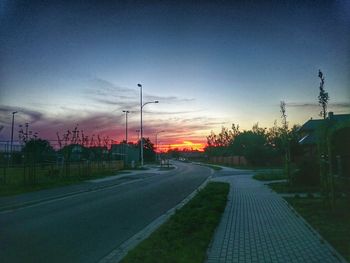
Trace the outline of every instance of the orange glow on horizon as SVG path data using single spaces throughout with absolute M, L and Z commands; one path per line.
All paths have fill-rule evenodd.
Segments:
M 199 151 L 203 152 L 205 147 L 205 144 L 203 143 L 197 143 L 190 141 L 184 141 L 181 143 L 174 143 L 166 145 L 158 145 L 158 148 L 159 152 L 167 152 L 168 150 L 172 150 L 176 149 L 181 150 L 188 150 Z

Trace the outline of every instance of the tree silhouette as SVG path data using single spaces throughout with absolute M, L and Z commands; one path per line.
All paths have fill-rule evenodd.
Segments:
M 280 109 L 282 121 L 282 138 L 283 146 L 285 154 L 284 156 L 285 166 L 285 170 L 288 181 L 291 183 L 290 172 L 290 140 L 289 135 L 287 118 L 286 111 L 286 105 L 284 101 L 281 101 L 280 104 Z
M 318 76 L 320 79 L 320 83 L 319 90 L 320 90 L 318 98 L 319 104 L 322 108 L 321 113 L 320 111 L 320 116 L 324 118 L 322 119 L 326 119 L 327 115 L 327 107 L 329 98 L 328 91 L 327 93 L 324 89 L 325 79 L 323 73 L 319 69 Z

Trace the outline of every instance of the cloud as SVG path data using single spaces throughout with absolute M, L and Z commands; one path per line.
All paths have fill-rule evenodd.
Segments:
M 0 123 L 5 125 L 9 125 L 12 121 L 12 112 L 16 111 L 18 112 L 16 116 L 21 115 L 21 119 L 26 121 L 27 122 L 35 123 L 39 121 L 43 118 L 43 113 L 29 109 L 21 107 L 17 107 L 2 105 L 0 105 Z
M 139 103 L 139 91 L 135 86 L 135 89 L 128 88 L 119 86 L 107 80 L 96 78 L 89 81 L 88 87 L 85 92 L 87 97 L 93 101 L 97 103 L 103 105 L 120 107 L 136 107 Z M 182 98 L 174 96 L 162 96 L 150 94 L 143 94 L 143 102 L 150 101 L 154 101 L 158 100 L 162 103 L 169 104 L 177 104 L 189 102 L 193 102 L 195 100 L 191 98 Z
M 145 95 L 144 98 L 145 101 L 155 101 L 157 100 L 162 102 L 163 103 L 175 103 L 188 102 L 192 102 L 196 100 L 192 98 L 181 98 L 174 96 L 159 96 L 149 95 Z
M 130 140 L 135 141 L 137 138 L 136 130 L 140 128 L 139 117 L 139 90 L 122 87 L 101 78 L 97 78 L 89 81 L 84 95 L 90 101 L 83 105 L 76 104 L 58 105 L 53 105 L 50 110 L 44 111 L 46 105 L 37 104 L 31 105 L 26 108 L 18 108 L 6 106 L 0 106 L 1 125 L 6 126 L 0 135 L 0 139 L 8 139 L 11 122 L 11 111 L 20 111 L 16 116 L 16 126 L 15 131 L 17 139 L 18 125 L 28 122 L 32 131 L 37 132 L 41 138 L 52 140 L 56 140 L 56 131 L 62 136 L 67 130 L 73 130 L 77 125 L 79 130 L 84 130 L 85 135 L 99 134 L 102 136 L 108 136 L 119 141 L 123 140 L 125 136 L 125 116 L 121 110 L 130 110 L 129 126 L 128 127 Z M 224 124 L 216 118 L 208 118 L 201 115 L 202 110 L 187 110 L 183 107 L 177 110 L 153 111 L 145 110 L 144 129 L 144 135 L 154 140 L 155 133 L 161 130 L 166 130 L 161 136 L 162 141 L 169 144 L 189 139 L 197 141 L 205 141 L 205 137 L 208 130 L 217 128 L 217 126 Z M 148 94 L 144 94 L 144 101 L 150 101 L 159 100 L 161 104 L 178 104 L 191 102 L 195 99 L 187 98 L 182 98 L 175 96 L 163 96 Z
M 286 103 L 286 105 L 289 107 L 302 108 L 317 108 L 321 106 L 317 103 L 311 102 L 297 102 L 299 103 L 294 102 Z M 349 108 L 350 108 L 350 103 L 348 102 L 337 102 L 335 103 L 330 103 L 328 104 L 328 108 L 340 109 Z

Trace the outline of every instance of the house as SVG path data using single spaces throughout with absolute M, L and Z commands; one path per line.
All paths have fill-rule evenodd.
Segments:
M 314 158 L 318 159 L 322 155 L 328 163 L 329 155 L 332 161 L 330 162 L 333 172 L 339 175 L 344 175 L 348 176 L 350 171 L 350 114 L 340 114 L 336 115 L 332 112 L 329 112 L 328 117 L 324 119 L 309 120 L 300 127 L 299 132 L 301 135 L 299 142 L 304 148 L 304 156 L 310 158 Z M 324 143 L 324 153 L 319 152 L 319 147 L 321 143 Z
M 110 153 L 112 157 L 113 160 L 124 160 L 129 166 L 130 164 L 139 162 L 140 156 L 140 150 L 138 146 L 122 143 L 118 144 L 112 144 L 111 146 Z

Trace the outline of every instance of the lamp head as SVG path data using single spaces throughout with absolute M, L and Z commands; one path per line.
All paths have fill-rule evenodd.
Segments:
M 142 87 L 142 85 L 141 84 L 137 84 L 138 87 Z

